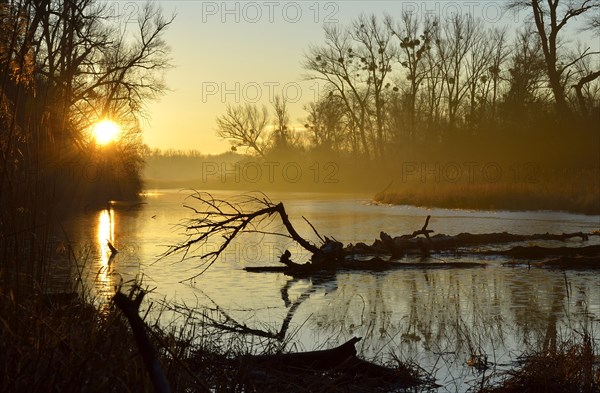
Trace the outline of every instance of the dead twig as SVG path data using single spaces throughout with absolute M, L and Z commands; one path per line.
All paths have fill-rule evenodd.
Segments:
M 237 236 L 243 233 L 252 233 L 256 232 L 268 235 L 281 235 L 281 233 L 271 232 L 258 229 L 259 227 L 266 226 L 270 223 L 269 219 L 278 214 L 290 237 L 305 249 L 314 254 L 320 254 L 321 250 L 309 241 L 300 236 L 290 221 L 283 203 L 274 204 L 262 193 L 257 195 L 251 194 L 243 195 L 232 201 L 227 201 L 220 199 L 215 199 L 210 193 L 198 192 L 190 196 L 201 204 L 199 208 L 188 205 L 184 206 L 195 212 L 199 217 L 193 218 L 182 224 L 185 228 L 188 238 L 183 242 L 172 247 L 162 255 L 163 257 L 177 253 L 183 252 L 182 259 L 186 259 L 188 253 L 193 247 L 205 244 L 211 239 L 220 238 L 221 242 L 216 250 L 203 253 L 198 258 L 207 262 L 202 270 L 186 280 L 192 280 L 200 275 L 210 267 Z

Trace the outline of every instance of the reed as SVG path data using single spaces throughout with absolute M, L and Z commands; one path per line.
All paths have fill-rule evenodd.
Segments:
M 492 386 L 486 386 L 479 390 L 480 393 L 515 393 L 519 392 L 576 393 L 591 393 L 600 391 L 600 366 L 597 359 L 598 348 L 593 339 L 588 333 L 583 333 L 579 338 L 566 340 L 559 344 L 556 349 L 548 351 L 540 351 L 524 355 L 519 366 L 503 373 L 501 382 Z
M 600 214 L 600 185 L 596 179 L 597 173 L 590 173 L 584 172 L 573 178 L 560 180 L 547 180 L 531 184 L 507 183 L 437 184 L 426 184 L 408 183 L 376 194 L 373 199 L 379 203 L 399 205 L 410 205 L 428 207 L 472 209 L 487 210 L 543 210 L 566 211 L 587 214 Z

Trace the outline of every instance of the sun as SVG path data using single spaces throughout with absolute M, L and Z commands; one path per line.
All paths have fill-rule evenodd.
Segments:
M 93 127 L 93 135 L 97 143 L 101 145 L 105 145 L 111 142 L 116 140 L 120 132 L 120 128 L 118 124 L 110 120 L 103 120 L 96 123 Z

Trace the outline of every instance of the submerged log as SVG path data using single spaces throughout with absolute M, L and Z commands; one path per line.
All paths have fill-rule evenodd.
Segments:
M 480 234 L 463 233 L 453 236 L 442 234 L 438 234 L 425 239 L 421 238 L 417 238 L 412 235 L 421 231 L 416 231 L 412 234 L 399 236 L 393 238 L 393 244 L 391 244 L 389 239 L 383 240 L 376 240 L 371 246 L 360 242 L 355 245 L 350 245 L 344 249 L 347 254 L 391 254 L 393 249 L 399 249 L 405 252 L 414 252 L 423 255 L 424 248 L 427 252 L 436 251 L 449 251 L 464 247 L 469 247 L 481 245 L 495 245 L 527 241 L 564 241 L 575 238 L 579 238 L 583 241 L 589 240 L 589 236 L 599 236 L 596 234 L 588 234 L 580 232 L 573 233 L 553 234 L 548 233 L 528 235 L 512 234 L 507 232 Z
M 244 268 L 245 271 L 253 273 L 282 273 L 289 276 L 298 278 L 309 277 L 319 273 L 320 272 L 330 272 L 334 270 L 324 270 L 319 268 L 315 268 L 312 264 L 308 263 L 299 267 L 277 266 L 269 266 L 247 267 Z
M 294 262 L 290 259 L 291 255 L 290 251 L 286 250 L 282 255 L 280 258 L 280 263 L 282 263 L 288 267 L 286 268 L 293 268 L 291 269 L 303 267 L 303 265 Z
M 463 233 L 453 236 L 440 234 L 430 237 L 431 242 L 430 247 L 436 250 L 449 250 L 461 247 L 474 246 L 486 244 L 501 244 L 517 242 L 542 240 L 540 241 L 549 241 L 554 240 L 559 241 L 563 241 L 574 238 L 579 238 L 583 241 L 589 240 L 589 235 L 581 232 L 574 233 L 552 234 L 547 233 L 543 234 L 524 235 L 505 232 L 493 233 L 479 234 Z M 418 249 L 418 244 L 416 240 L 405 243 L 414 249 Z M 405 240 L 400 236 L 399 241 Z
M 368 384 L 371 389 L 383 389 L 404 388 L 418 385 L 423 382 L 416 377 L 406 367 L 390 368 L 378 365 L 358 358 L 355 345 L 361 338 L 354 337 L 345 343 L 332 349 L 293 353 L 268 355 L 248 356 L 242 358 L 242 363 L 248 371 L 248 375 L 252 378 L 260 380 L 271 388 L 275 388 L 278 381 L 280 386 L 287 386 L 293 380 L 298 385 L 314 386 L 315 382 L 331 384 L 329 390 L 323 386 L 323 390 L 331 391 L 333 387 Z
M 576 247 L 552 247 L 530 246 L 517 246 L 505 251 L 487 251 L 482 254 L 508 256 L 515 258 L 530 259 L 541 259 L 551 257 L 566 257 L 583 256 L 600 258 L 600 245 L 590 245 L 592 246 Z
M 404 254 L 399 244 L 394 241 L 388 234 L 382 231 L 381 233 L 380 231 L 380 238 L 384 245 L 386 246 L 390 253 L 392 258 L 399 258 L 403 256 Z
M 356 356 L 356 351 L 355 344 L 362 338 L 354 337 L 345 343 L 333 349 L 304 352 L 280 354 L 251 356 L 246 357 L 244 361 L 247 365 L 281 369 L 283 368 L 328 370 L 339 366 L 350 358 Z
M 417 268 L 424 269 L 445 269 L 468 268 L 485 267 L 486 263 L 468 262 L 433 262 L 429 261 L 413 262 L 401 262 L 385 260 L 378 257 L 365 260 L 347 260 L 342 263 L 338 264 L 335 268 L 327 269 L 322 268 L 309 263 L 295 267 L 283 266 L 271 266 L 245 267 L 244 271 L 255 273 L 282 273 L 292 277 L 299 278 L 313 276 L 322 273 L 327 273 L 345 271 L 368 271 L 379 272 L 388 270 L 409 269 L 413 269 Z
M 397 262 L 391 264 L 391 268 L 398 269 L 414 268 L 429 269 L 446 269 L 467 268 L 484 267 L 487 265 L 484 263 L 470 262 Z
M 400 237 L 403 238 L 408 239 L 412 238 L 416 238 L 419 234 L 425 236 L 429 241 L 430 237 L 429 234 L 435 232 L 432 230 L 427 229 L 431 216 L 429 215 L 428 215 L 425 222 L 423 227 L 419 230 L 415 231 L 411 234 L 409 235 L 404 235 Z
M 596 256 L 564 256 L 562 257 L 545 261 L 540 264 L 543 267 L 562 269 L 600 269 L 600 257 Z
M 332 238 L 324 237 L 324 242 L 320 248 L 318 253 L 313 253 L 311 260 L 313 265 L 322 267 L 326 268 L 330 268 L 335 267 L 337 263 L 343 260 L 345 256 L 345 252 L 342 243 Z
M 592 270 L 600 269 L 600 256 L 577 256 L 564 256 L 541 261 L 532 262 L 527 260 L 527 266 L 532 267 L 555 269 L 571 269 Z M 503 263 L 503 266 L 515 266 L 524 264 L 523 260 L 511 260 L 513 261 Z

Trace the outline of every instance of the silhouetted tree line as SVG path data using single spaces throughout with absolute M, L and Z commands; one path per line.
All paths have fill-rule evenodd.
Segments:
M 320 81 L 321 97 L 306 106 L 307 115 L 304 133 L 293 135 L 284 125 L 285 98 L 273 102 L 274 126 L 270 132 L 268 108 L 249 105 L 228 106 L 225 115 L 218 118 L 218 136 L 231 140 L 235 149 L 242 146 L 263 156 L 282 147 L 291 147 L 330 154 L 344 154 L 370 161 L 389 161 L 408 151 L 423 151 L 423 147 L 435 148 L 462 145 L 491 150 L 499 148 L 493 141 L 520 139 L 533 150 L 547 139 L 553 141 L 543 145 L 565 149 L 564 143 L 583 140 L 598 145 L 600 108 L 600 84 L 599 53 L 582 44 L 575 45 L 565 31 L 567 27 L 591 33 L 597 37 L 598 30 L 596 13 L 600 11 L 600 3 L 592 1 L 561 2 L 557 1 L 507 1 L 507 8 L 525 8 L 532 19 L 514 31 L 488 25 L 468 14 L 457 14 L 443 19 L 408 13 L 397 16 L 361 16 L 348 25 L 325 25 L 325 42 L 309 47 L 303 61 L 307 79 Z M 573 22 L 578 17 L 581 21 L 576 27 Z
M 114 4 L 92 0 L 30 0 L 10 1 L 1 0 L 0 5 L 0 200 L 3 206 L 27 206 L 50 200 L 71 206 L 74 200 L 87 203 L 135 197 L 141 189 L 142 150 L 140 120 L 144 115 L 144 103 L 160 94 L 164 89 L 162 73 L 169 65 L 169 50 L 162 36 L 173 19 L 163 17 L 159 9 L 149 3 L 133 15 L 121 15 Z M 119 140 L 106 146 L 98 146 L 91 133 L 93 124 L 102 119 L 110 119 L 119 124 L 122 130 Z

